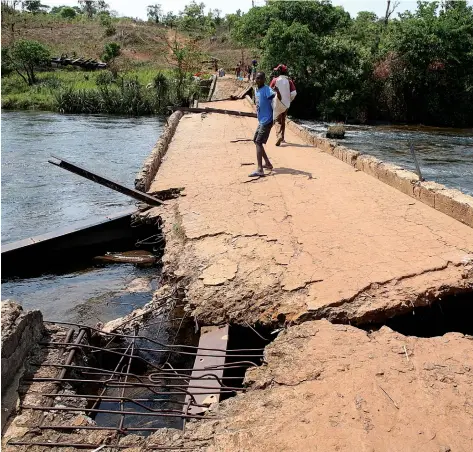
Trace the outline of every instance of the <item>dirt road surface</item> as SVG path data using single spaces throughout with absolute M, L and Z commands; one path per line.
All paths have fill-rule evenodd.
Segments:
M 345 163 L 306 144 L 289 130 L 286 136 L 287 144 L 276 148 L 274 130 L 266 147 L 275 169 L 265 177 L 254 181 L 247 176 L 255 167 L 255 147 L 251 141 L 231 142 L 238 139 L 251 140 L 257 120 L 217 114 L 193 114 L 182 118 L 170 147 L 151 187 L 150 192 L 184 186 L 183 197 L 169 203 L 164 215 L 169 235 L 164 259 L 169 271 L 186 280 L 188 303 L 202 322 L 211 324 L 235 321 L 273 323 L 278 321 L 295 323 L 319 318 L 356 323 L 382 319 L 430 302 L 435 297 L 464 290 L 472 283 L 473 229 L 409 197 Z M 250 107 L 244 100 L 205 104 L 233 110 L 250 111 Z

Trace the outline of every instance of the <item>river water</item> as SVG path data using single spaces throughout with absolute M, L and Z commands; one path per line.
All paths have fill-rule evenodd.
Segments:
M 360 152 L 373 155 L 381 160 L 394 163 L 404 168 L 415 171 L 415 165 L 409 150 L 409 142 L 413 143 L 423 177 L 428 181 L 433 181 L 443 184 L 448 187 L 458 189 L 467 194 L 473 195 L 473 129 L 446 129 L 416 126 L 355 126 L 347 125 L 346 130 L 346 137 L 342 140 L 338 140 L 340 144 Z M 328 125 L 309 121 L 300 121 L 300 124 L 307 128 L 316 135 L 324 136 Z
M 2 112 L 2 244 L 48 232 L 83 221 L 96 219 L 111 213 L 123 211 L 135 202 L 131 199 L 48 163 L 48 158 L 53 154 L 97 172 L 129 187 L 133 187 L 134 178 L 159 136 L 163 125 L 163 118 L 123 118 L 100 116 L 78 116 L 39 112 Z M 6 281 L 2 284 L 2 299 L 10 298 L 20 302 L 26 308 L 41 309 L 46 319 L 92 324 L 121 316 L 149 301 L 155 288 L 158 274 L 157 269 L 140 269 L 130 265 L 95 266 L 64 275 L 50 275 L 22 280 Z

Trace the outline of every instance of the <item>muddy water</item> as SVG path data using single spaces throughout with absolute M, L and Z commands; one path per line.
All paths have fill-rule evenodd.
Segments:
M 93 220 L 111 213 L 122 211 L 134 203 L 131 199 L 52 165 L 47 162 L 50 155 L 56 155 L 98 172 L 132 188 L 135 176 L 160 134 L 164 120 L 160 118 L 122 118 L 98 116 L 77 116 L 38 112 L 2 112 L 2 244 L 48 232 L 86 220 Z M 81 271 L 63 275 L 47 275 L 37 278 L 3 282 L 2 287 L 2 300 L 10 298 L 20 302 L 26 308 L 41 309 L 45 319 L 93 324 L 122 316 L 149 301 L 156 286 L 158 269 L 140 269 L 130 265 L 92 266 Z
M 467 194 L 473 195 L 473 129 L 449 129 L 409 126 L 398 127 L 392 126 L 347 126 L 346 128 L 346 139 L 338 141 L 344 146 L 364 153 L 373 155 L 382 160 L 394 163 L 404 168 L 414 171 L 415 166 L 409 150 L 409 142 L 413 143 L 424 179 L 434 181 L 459 190 Z M 328 125 L 309 121 L 301 121 L 301 123 L 315 134 L 324 136 Z

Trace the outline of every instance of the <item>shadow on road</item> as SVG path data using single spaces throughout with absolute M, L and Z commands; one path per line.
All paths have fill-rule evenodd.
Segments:
M 312 173 L 311 173 L 304 171 L 291 168 L 281 167 L 277 167 L 279 168 L 273 168 L 271 174 L 274 175 L 288 174 L 291 175 L 300 175 L 305 176 L 309 179 L 313 179 Z
M 308 148 L 312 148 L 315 147 L 311 145 L 296 143 L 284 142 L 282 143 L 281 143 L 280 147 L 297 147 Z

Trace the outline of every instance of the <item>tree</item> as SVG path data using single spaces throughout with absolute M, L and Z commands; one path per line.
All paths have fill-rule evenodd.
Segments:
M 63 5 L 59 6 L 55 6 L 50 9 L 49 13 L 52 14 L 56 15 L 57 14 L 61 14 L 62 9 L 66 8 L 70 8 L 74 10 L 76 14 L 76 15 L 82 13 L 81 9 L 77 6 L 73 6 L 71 7 L 66 5 Z
M 26 0 L 22 2 L 22 5 L 23 9 L 29 12 L 33 13 L 46 12 L 49 8 L 49 6 L 41 4 L 41 0 Z
M 178 18 L 173 12 L 168 12 L 167 14 L 162 17 L 162 23 L 165 25 L 170 27 L 171 29 L 177 24 Z
M 205 7 L 205 3 L 198 3 L 194 0 L 184 7 L 184 11 L 180 12 L 180 23 L 183 29 L 188 30 L 193 30 L 203 27 L 205 24 L 205 12 L 204 14 Z
M 87 17 L 90 18 L 97 12 L 96 4 L 96 0 L 78 0 L 79 5 L 81 6 L 82 10 Z
M 120 45 L 118 43 L 112 42 L 111 43 L 107 43 L 104 47 L 104 53 L 102 57 L 103 60 L 108 63 L 113 63 L 114 60 L 120 55 L 121 51 Z
M 76 10 L 71 7 L 63 7 L 60 11 L 60 13 L 59 13 L 62 18 L 69 19 L 75 18 L 77 14 Z
M 106 0 L 96 0 L 95 5 L 95 7 L 98 13 L 108 13 L 109 11 L 109 4 L 104 1 Z
M 222 24 L 222 19 L 221 15 L 222 11 L 218 9 L 214 9 L 212 12 L 212 16 L 214 21 L 217 26 L 220 26 L 221 22 Z
M 187 76 L 195 72 L 200 67 L 201 53 L 194 42 L 188 42 L 178 41 L 176 35 L 173 40 L 170 40 L 166 37 L 164 38 L 170 57 L 165 57 L 168 63 L 173 66 L 177 83 L 176 91 L 178 97 L 178 101 L 182 101 L 185 97 L 183 92 L 184 82 Z
M 160 4 L 156 4 L 152 5 L 147 6 L 147 12 L 148 20 L 149 20 L 156 23 L 160 23 L 162 19 L 163 13 L 162 8 Z
M 15 42 L 8 50 L 4 56 L 7 58 L 11 66 L 22 78 L 28 85 L 32 85 L 37 82 L 35 70 L 38 66 L 47 65 L 50 61 L 50 54 L 49 49 L 42 44 L 36 41 L 23 39 Z

